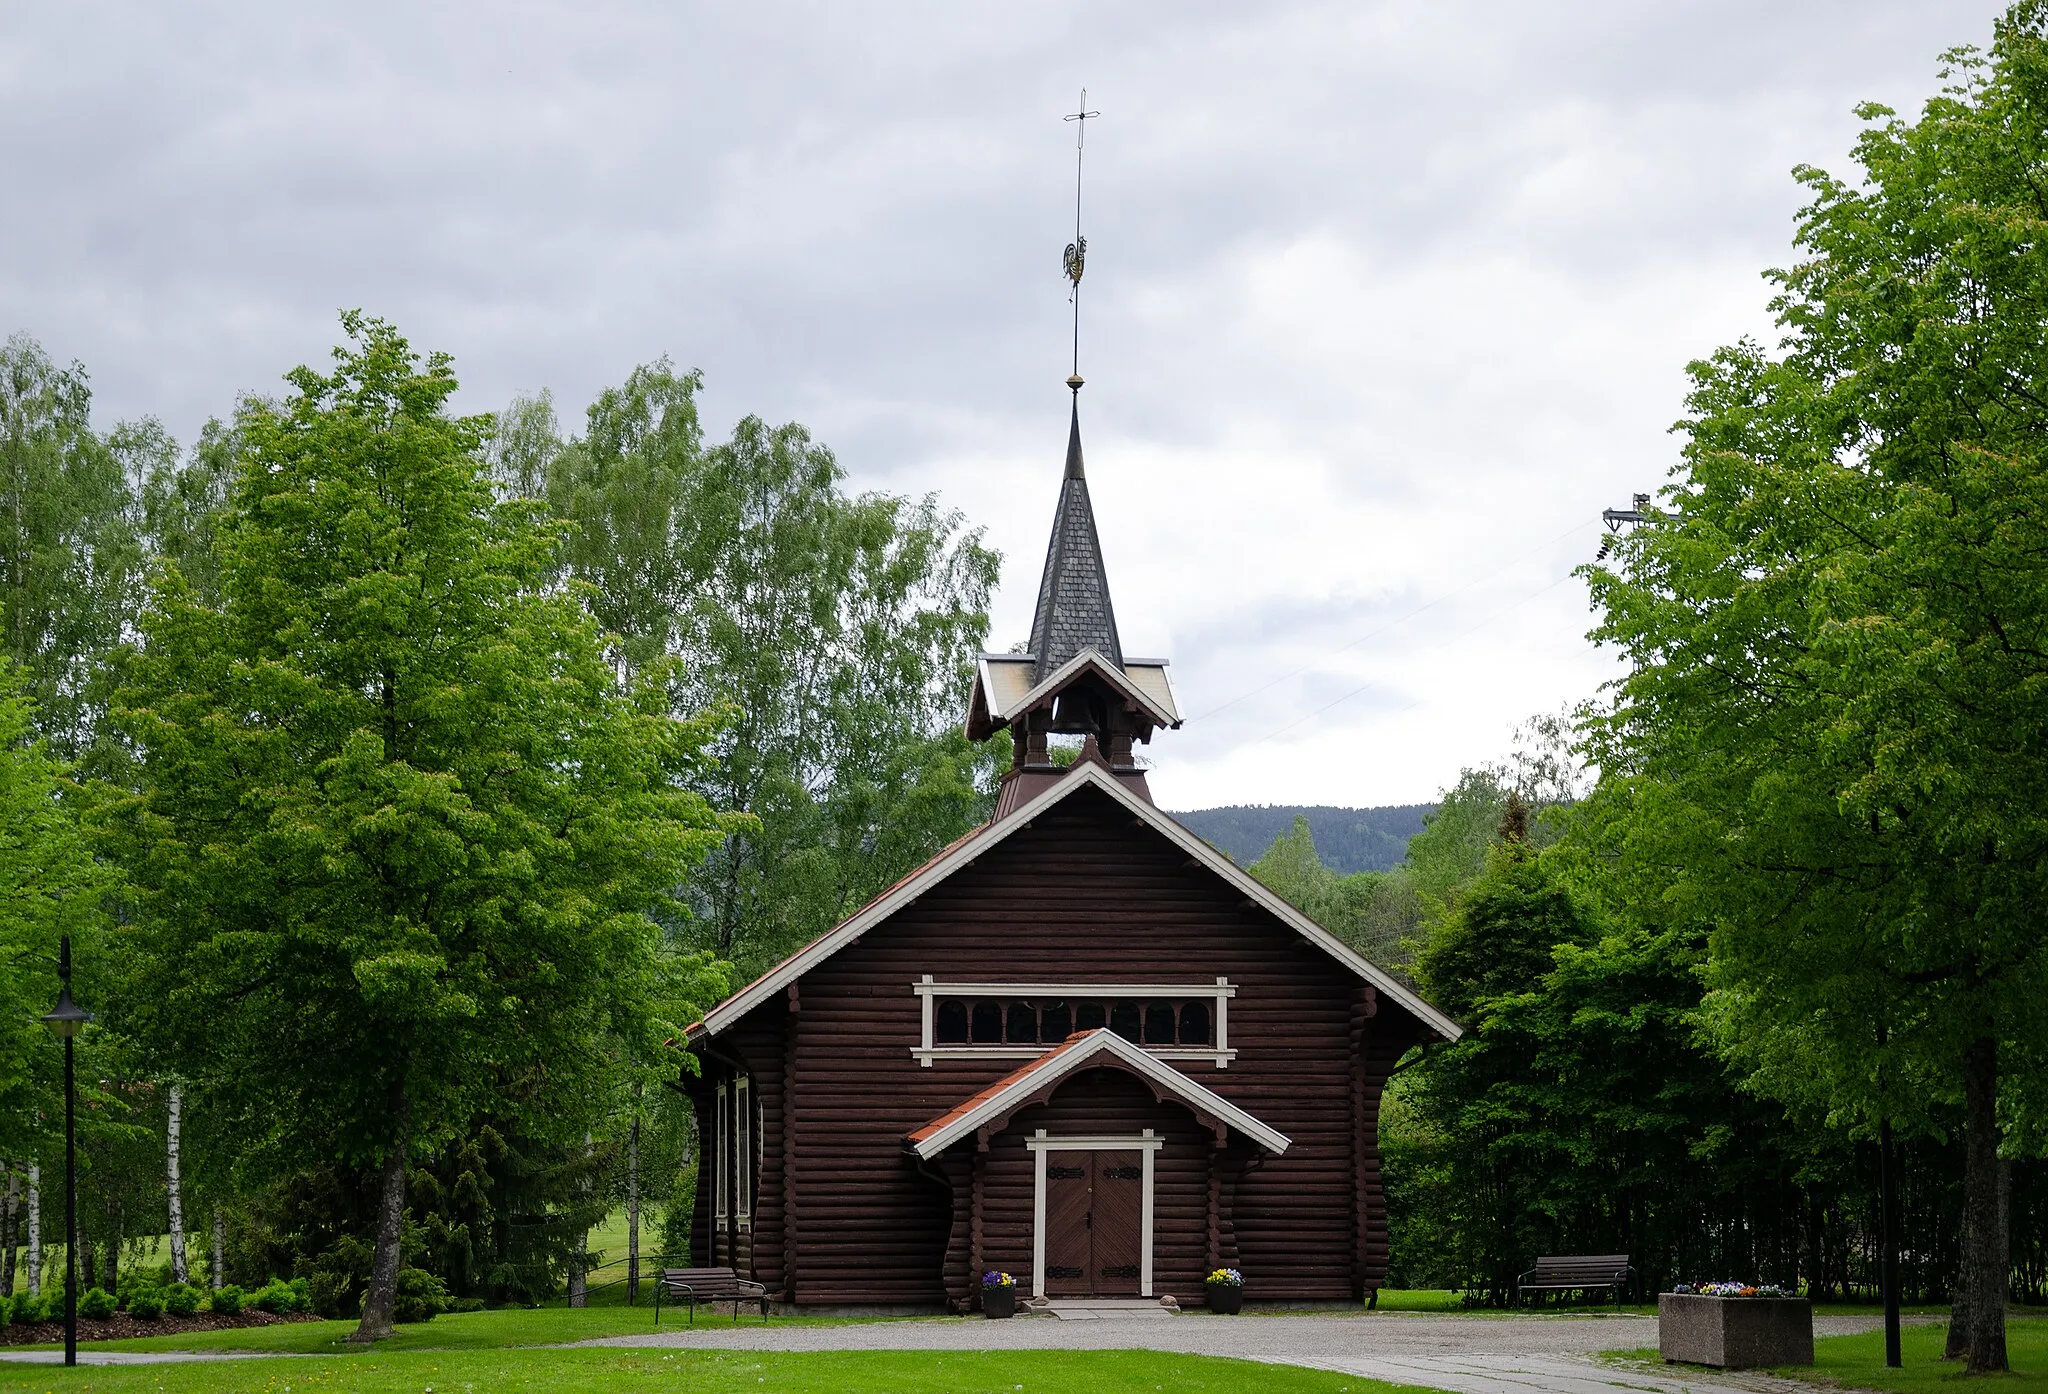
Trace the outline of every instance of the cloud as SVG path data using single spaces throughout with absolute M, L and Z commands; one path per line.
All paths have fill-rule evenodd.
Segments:
M 1504 749 L 1513 722 L 1589 694 L 1614 670 L 1582 640 L 1591 618 L 1569 570 L 1592 554 L 1598 511 L 1663 478 L 1688 360 L 1744 333 L 1770 335 L 1760 269 L 1789 260 L 1795 162 L 1843 168 L 1864 97 L 1912 111 L 1935 87 L 1943 48 L 1988 40 L 1996 5 L 1977 0 L 1538 5 L 1409 3 L 886 5 L 775 4 L 15 6 L 0 36 L 0 121 L 10 133 L 0 320 L 89 365 L 106 419 L 156 413 L 181 436 L 332 344 L 337 307 L 366 307 L 455 357 L 473 410 L 546 385 L 570 416 L 601 387 L 661 353 L 706 370 L 713 430 L 748 412 L 809 423 L 862 486 L 941 494 L 987 527 L 1009 558 L 994 637 L 1025 633 L 1064 445 L 1070 331 L 1057 254 L 1071 233 L 1073 100 L 1091 88 L 1082 366 L 1088 459 L 1121 626 L 1132 650 L 1173 657 L 1184 707 L 1207 715 L 1152 746 L 1162 802 L 1407 802 Z

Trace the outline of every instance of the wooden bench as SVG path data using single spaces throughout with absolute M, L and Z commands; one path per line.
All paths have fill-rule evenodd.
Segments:
M 1585 1291 L 1606 1287 L 1613 1291 L 1617 1307 L 1621 1300 L 1621 1287 L 1635 1274 L 1627 1254 L 1614 1255 L 1542 1256 L 1537 1259 L 1535 1268 L 1521 1275 L 1517 1289 L 1517 1300 L 1527 1293 Z
M 662 1296 L 666 1294 L 673 1300 L 685 1300 L 690 1306 L 690 1323 L 694 1325 L 694 1310 L 698 1303 L 732 1302 L 735 1324 L 742 1303 L 758 1302 L 765 1322 L 769 1314 L 769 1299 L 764 1285 L 742 1278 L 730 1267 L 661 1269 L 655 1292 L 655 1323 L 659 1325 Z

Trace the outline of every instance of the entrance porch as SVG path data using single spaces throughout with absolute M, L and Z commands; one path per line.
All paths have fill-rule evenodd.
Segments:
M 912 1154 L 941 1166 L 953 1189 L 954 1241 L 947 1248 L 947 1290 L 971 1305 L 986 1270 L 1008 1271 L 1033 1298 L 1139 1300 L 1167 1295 L 1198 1301 L 1206 1272 L 1237 1260 L 1231 1214 L 1239 1179 L 1262 1156 L 1284 1152 L 1288 1139 L 1132 1043 L 1106 1030 L 1079 1034 L 907 1138 Z

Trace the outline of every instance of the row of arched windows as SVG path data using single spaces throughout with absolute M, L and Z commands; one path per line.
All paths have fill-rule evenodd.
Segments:
M 1210 999 L 1179 1001 L 1083 1000 L 1075 1002 L 980 998 L 943 998 L 935 1004 L 934 1045 L 1058 1044 L 1071 1033 L 1108 1027 L 1129 1041 L 1149 1046 L 1209 1046 L 1213 1043 Z

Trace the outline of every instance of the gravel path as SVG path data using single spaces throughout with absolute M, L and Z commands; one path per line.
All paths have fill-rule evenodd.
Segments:
M 1812 1387 L 1756 1376 L 1608 1366 L 1590 1358 L 1600 1351 L 1656 1346 L 1656 1319 L 1645 1316 L 1497 1317 L 1400 1313 L 1220 1318 L 1191 1313 L 1175 1320 L 1065 1321 L 1032 1318 L 997 1322 L 959 1318 L 828 1326 L 712 1325 L 581 1343 L 591 1345 L 786 1351 L 866 1350 L 1147 1349 L 1307 1366 L 1467 1394 L 1689 1394 L 1693 1391 L 1811 1391 Z M 1816 1317 L 1815 1335 L 1849 1334 L 1875 1328 L 1877 1317 Z
M 1192 1313 L 1172 1320 L 1065 1321 L 1032 1317 L 1002 1322 L 954 1318 L 821 1325 L 761 1324 L 733 1326 L 718 1322 L 576 1343 L 585 1346 L 781 1351 L 1071 1349 L 1144 1349 L 1290 1364 L 1465 1394 L 1810 1394 L 1814 1387 L 1752 1374 L 1698 1373 L 1657 1366 L 1614 1366 L 1591 1358 L 1600 1351 L 1655 1347 L 1656 1318 L 1639 1316 L 1477 1316 L 1405 1313 L 1219 1318 Z M 81 1365 L 148 1364 L 229 1359 L 291 1358 L 229 1351 L 128 1353 L 80 1351 Z M 1877 1328 L 1876 1317 L 1818 1316 L 1815 1335 L 1851 1334 Z M 0 1362 L 50 1364 L 61 1361 L 60 1351 L 0 1352 Z

